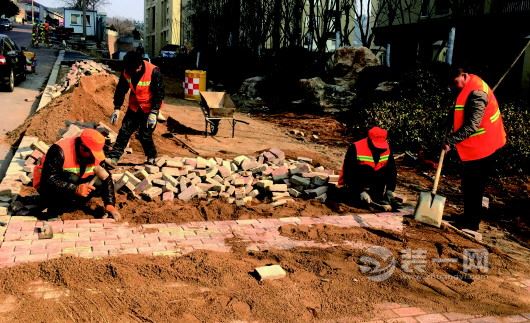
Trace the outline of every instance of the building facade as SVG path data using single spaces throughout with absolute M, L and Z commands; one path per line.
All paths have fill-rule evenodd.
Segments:
M 188 1 L 184 0 L 144 0 L 144 6 L 145 44 L 146 52 L 151 56 L 156 56 L 164 45 L 168 44 L 183 45 L 184 43 L 183 27 L 185 18 L 183 15 L 184 9 Z

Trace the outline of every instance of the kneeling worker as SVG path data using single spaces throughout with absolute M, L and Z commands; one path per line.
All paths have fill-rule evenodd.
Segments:
M 50 147 L 40 164 L 35 168 L 34 177 L 34 186 L 41 195 L 43 203 L 48 209 L 49 217 L 55 217 L 65 212 L 72 211 L 81 207 L 89 201 L 91 197 L 98 195 L 102 197 L 105 207 L 105 212 L 118 221 L 121 217 L 115 206 L 114 184 L 110 175 L 104 181 L 96 177 L 95 169 L 105 158 L 103 150 L 105 139 L 102 134 L 93 129 L 84 129 L 80 135 L 62 139 Z
M 359 200 L 369 206 L 374 202 L 381 204 L 386 204 L 390 203 L 395 210 L 400 206 L 394 198 L 394 192 L 396 185 L 397 173 L 394 158 L 387 139 L 387 131 L 378 127 L 373 127 L 368 132 L 368 137 L 358 141 L 352 144 L 347 151 L 339 178 L 339 187 L 343 187 L 348 195 L 357 196 Z

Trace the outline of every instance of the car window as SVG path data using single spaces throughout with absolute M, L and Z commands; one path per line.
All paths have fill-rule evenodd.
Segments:
M 18 51 L 19 49 L 17 45 L 9 38 L 7 38 L 5 39 L 7 43 L 8 43 L 11 48 Z
M 7 38 L 5 38 L 3 43 L 4 43 L 3 47 L 4 51 L 3 50 L 4 54 L 8 53 L 8 52 L 13 50 L 12 46 L 11 46 L 7 40 Z

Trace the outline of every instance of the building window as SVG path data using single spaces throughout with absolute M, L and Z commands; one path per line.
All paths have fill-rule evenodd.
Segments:
M 155 14 L 156 12 L 155 7 L 152 8 L 151 19 L 151 27 L 154 31 L 155 29 L 155 22 L 156 22 L 155 18 Z
M 71 14 L 71 25 L 81 25 L 81 15 L 79 14 Z

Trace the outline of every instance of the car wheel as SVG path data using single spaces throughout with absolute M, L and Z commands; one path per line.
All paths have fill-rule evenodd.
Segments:
M 15 80 L 14 71 L 11 69 L 8 82 L 7 85 L 7 91 L 9 92 L 13 92 L 14 90 L 15 84 Z

